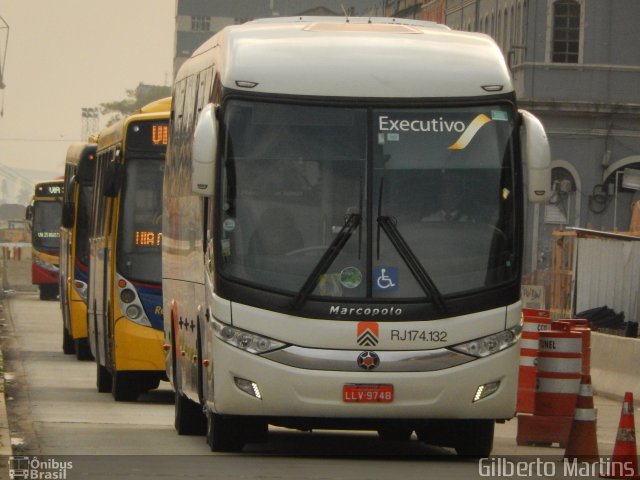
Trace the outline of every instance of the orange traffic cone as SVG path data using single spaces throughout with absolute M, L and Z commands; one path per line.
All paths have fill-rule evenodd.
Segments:
M 583 375 L 578 395 L 573 419 L 565 453 L 565 459 L 574 460 L 581 462 L 598 462 L 599 458 L 596 429 L 596 414 L 594 409 L 593 394 L 590 375 Z
M 604 477 L 613 478 L 640 478 L 638 470 L 637 450 L 636 446 L 633 396 L 632 392 L 626 392 L 624 398 L 616 441 L 608 472 Z

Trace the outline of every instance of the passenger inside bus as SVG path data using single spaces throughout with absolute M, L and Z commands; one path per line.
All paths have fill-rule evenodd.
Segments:
M 250 238 L 248 246 L 248 251 L 250 255 L 265 255 L 269 256 L 282 255 L 303 248 L 304 244 L 302 235 L 296 226 L 295 222 L 291 214 L 286 208 L 267 208 L 261 215 L 257 226 Z

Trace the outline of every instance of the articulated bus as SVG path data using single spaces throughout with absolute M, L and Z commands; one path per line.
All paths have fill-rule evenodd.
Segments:
M 100 132 L 97 145 L 97 157 L 89 236 L 89 276 L 87 317 L 90 346 L 97 365 L 97 387 L 100 392 L 111 392 L 116 401 L 134 401 L 141 393 L 157 387 L 166 376 L 164 367 L 161 277 L 162 209 L 162 187 L 166 148 L 168 141 L 168 123 L 171 98 L 166 98 L 152 103 Z
M 51 181 L 36 183 L 35 189 L 31 204 L 26 209 L 26 221 L 31 231 L 32 253 L 32 284 L 37 285 L 39 289 L 39 299 L 44 300 L 55 300 L 59 292 L 59 259 L 60 229 L 62 210 L 62 199 L 64 187 L 63 177 Z
M 175 390 L 175 425 L 179 434 L 205 434 L 212 451 L 239 451 L 246 443 L 266 441 L 269 424 L 298 429 L 356 429 L 377 431 L 382 439 L 407 440 L 415 433 L 420 441 L 454 448 L 460 455 L 488 455 L 492 447 L 495 422 L 512 418 L 515 414 L 521 323 L 520 293 L 525 201 L 545 201 L 550 187 L 550 154 L 544 128 L 534 116 L 517 108 L 512 80 L 500 50 L 487 35 L 455 31 L 433 23 L 399 19 L 298 17 L 260 20 L 225 28 L 204 44 L 181 66 L 174 84 L 170 141 L 164 178 L 163 239 L 163 287 L 166 369 Z M 459 213 L 448 220 L 435 214 L 453 200 Z
M 87 295 L 89 264 L 88 231 L 96 158 L 96 143 L 77 142 L 69 146 L 66 157 L 64 182 L 65 186 L 60 234 L 60 292 L 59 299 L 63 321 L 63 353 L 68 354 L 75 353 L 78 360 L 93 360 L 88 342 L 87 318 Z

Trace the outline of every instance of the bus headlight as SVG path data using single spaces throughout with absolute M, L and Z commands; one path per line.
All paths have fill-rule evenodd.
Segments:
M 521 330 L 521 326 L 519 325 L 495 334 L 484 337 L 462 344 L 457 345 L 449 348 L 452 350 L 480 358 L 494 354 L 506 349 L 518 342 Z
M 226 343 L 235 347 L 254 354 L 261 354 L 287 346 L 284 343 L 259 335 L 229 326 L 213 320 L 213 324 L 216 336 Z
M 136 292 L 135 287 L 130 282 L 119 275 L 117 275 L 117 283 L 120 311 L 130 320 L 142 326 L 151 327 L 152 325 L 144 310 L 141 300 Z
M 126 309 L 126 316 L 132 320 L 137 320 L 141 315 L 141 309 L 136 305 L 129 305 Z
M 81 298 L 86 304 L 87 301 L 87 291 L 88 287 L 87 283 L 84 282 L 76 279 L 75 281 L 74 279 L 74 288 Z
M 33 262 L 40 267 L 46 270 L 53 272 L 58 272 L 59 270 L 59 266 L 54 264 L 52 264 L 43 260 L 39 257 L 38 256 L 34 256 L 33 258 Z
M 134 301 L 136 297 L 136 296 L 133 290 L 126 288 L 126 289 L 122 290 L 120 294 L 120 297 L 122 301 L 126 304 L 128 304 Z

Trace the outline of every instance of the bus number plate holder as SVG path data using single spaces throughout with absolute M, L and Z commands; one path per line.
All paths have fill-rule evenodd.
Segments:
M 393 402 L 394 396 L 394 389 L 392 384 L 345 384 L 343 387 L 343 401 L 349 403 L 389 403 Z

